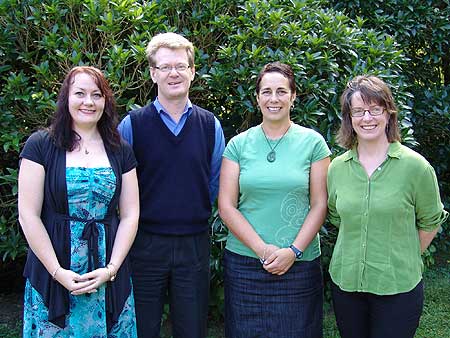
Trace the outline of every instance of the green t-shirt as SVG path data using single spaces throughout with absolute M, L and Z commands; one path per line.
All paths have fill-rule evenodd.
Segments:
M 259 235 L 267 243 L 282 247 L 288 247 L 295 239 L 309 211 L 309 176 L 312 163 L 329 156 L 330 152 L 323 137 L 319 133 L 292 123 L 291 127 L 276 148 L 276 160 L 270 164 L 266 158 L 270 150 L 260 125 L 253 127 L 231 139 L 226 148 L 223 157 L 238 163 L 240 168 L 238 209 Z M 256 254 L 242 243 L 230 232 L 226 246 L 228 250 L 241 255 L 257 258 Z M 319 235 L 317 235 L 305 251 L 302 260 L 312 260 L 320 255 Z M 269 140 L 273 148 L 278 140 Z
M 368 292 L 380 295 L 395 294 L 412 290 L 422 278 L 423 264 L 421 258 L 418 230 L 431 231 L 443 223 L 448 216 L 441 203 L 438 186 L 434 170 L 422 156 L 397 142 L 390 144 L 387 158 L 369 178 L 360 163 L 355 148 L 332 160 L 328 173 L 328 205 L 330 222 L 340 228 L 329 269 L 332 280 L 344 291 L 353 292 Z

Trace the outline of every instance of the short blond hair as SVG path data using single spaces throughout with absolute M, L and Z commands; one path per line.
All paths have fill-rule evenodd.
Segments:
M 156 62 L 154 58 L 155 55 L 160 48 L 179 49 L 185 49 L 188 57 L 189 66 L 194 67 L 194 47 L 192 43 L 188 40 L 182 36 L 176 33 L 170 32 L 158 34 L 152 38 L 148 45 L 146 49 L 146 55 L 148 60 L 151 67 L 156 67 Z

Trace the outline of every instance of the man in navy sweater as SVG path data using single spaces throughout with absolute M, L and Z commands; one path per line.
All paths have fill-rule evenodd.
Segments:
M 140 217 L 137 237 L 130 252 L 138 331 L 139 338 L 159 337 L 163 307 L 168 295 L 173 327 L 173 337 L 178 338 L 206 338 L 206 324 L 208 309 L 210 244 L 208 226 L 208 219 L 211 214 L 211 206 L 217 196 L 220 165 L 225 143 L 223 132 L 219 122 L 212 113 L 191 103 L 188 97 L 190 86 L 195 74 L 193 44 L 180 35 L 173 33 L 163 33 L 153 37 L 146 50 L 153 82 L 158 85 L 158 96 L 153 102 L 142 108 L 130 112 L 119 125 L 119 132 L 133 147 L 138 163 L 137 171 L 140 195 Z

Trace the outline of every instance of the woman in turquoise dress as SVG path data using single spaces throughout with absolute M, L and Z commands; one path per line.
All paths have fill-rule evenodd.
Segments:
M 118 118 L 111 89 L 102 73 L 94 67 L 75 67 L 67 75 L 60 90 L 54 121 L 49 129 L 36 132 L 28 139 L 20 156 L 19 189 L 19 220 L 30 247 L 24 273 L 26 280 L 24 303 L 24 320 L 23 337 L 137 337 L 133 294 L 127 255 L 136 234 L 139 211 L 136 161 L 130 146 L 121 141 L 116 129 Z

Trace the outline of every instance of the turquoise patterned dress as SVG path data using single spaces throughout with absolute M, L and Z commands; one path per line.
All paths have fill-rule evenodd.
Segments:
M 87 337 L 104 338 L 118 338 L 137 337 L 133 292 L 131 292 L 127 300 L 117 323 L 112 328 L 107 334 L 105 304 L 105 285 L 100 286 L 97 293 L 86 295 L 70 296 L 70 312 L 66 318 L 66 327 L 62 329 L 48 321 L 48 310 L 44 304 L 41 296 L 31 285 L 28 279 L 25 286 L 24 303 L 24 322 L 23 337 L 60 337 L 83 338 Z M 66 171 L 66 179 L 68 194 L 69 215 L 84 219 L 103 219 L 107 212 L 108 206 L 114 193 L 116 185 L 115 175 L 111 167 L 94 168 L 68 167 Z M 82 222 L 70 221 L 71 239 L 71 270 L 80 274 L 86 273 L 88 269 L 88 248 L 86 240 L 81 239 L 84 226 Z M 106 245 L 104 225 L 97 222 L 99 233 L 99 254 L 100 266 L 104 266 L 106 257 Z

